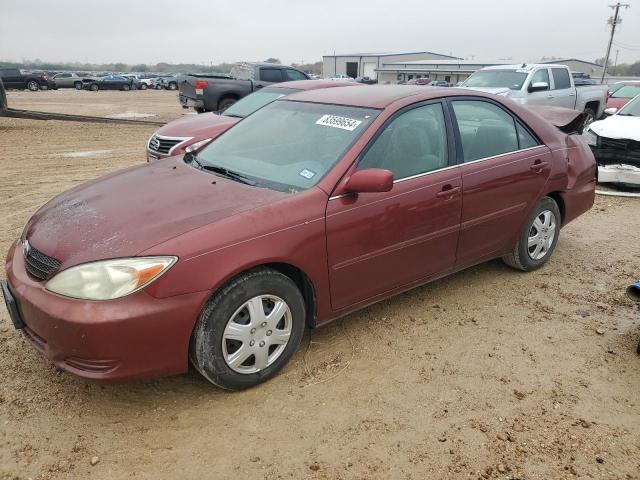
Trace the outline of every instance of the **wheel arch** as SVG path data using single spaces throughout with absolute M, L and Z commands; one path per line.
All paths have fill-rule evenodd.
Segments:
M 552 192 L 548 192 L 545 196 L 552 198 L 557 204 L 560 211 L 561 217 L 561 225 L 564 225 L 566 214 L 564 199 L 559 191 Z
M 596 100 L 594 101 L 590 101 L 585 104 L 585 110 L 589 109 L 593 111 L 594 112 L 594 116 L 597 116 L 599 107 L 600 107 L 600 102 Z
M 236 101 L 240 100 L 241 96 L 235 93 L 226 93 L 222 95 L 221 95 L 218 100 L 217 105 L 218 108 L 223 101 L 228 99 L 232 99 Z

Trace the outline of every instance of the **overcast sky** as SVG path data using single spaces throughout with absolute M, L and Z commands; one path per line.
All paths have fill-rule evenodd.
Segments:
M 99 63 L 122 62 L 131 64 L 164 62 L 205 64 L 277 57 L 286 63 L 319 61 L 323 54 L 383 51 L 431 51 L 469 58 L 493 60 L 511 58 L 515 61 L 530 61 L 544 56 L 573 57 L 592 61 L 605 55 L 609 29 L 605 21 L 613 11 L 607 7 L 613 0 L 275 0 L 39 0 L 0 0 L 0 61 L 41 60 Z M 640 0 L 627 0 L 633 8 L 622 12 L 623 21 L 616 38 L 620 54 L 620 62 L 640 60 Z

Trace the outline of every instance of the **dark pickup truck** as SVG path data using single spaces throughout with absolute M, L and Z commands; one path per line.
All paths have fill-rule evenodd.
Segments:
M 256 90 L 275 83 L 298 80 L 306 80 L 310 79 L 308 75 L 292 67 L 267 63 L 241 63 L 234 66 L 229 75 L 209 75 L 197 74 L 179 75 L 177 80 L 179 91 L 178 97 L 183 108 L 193 107 L 199 113 L 210 111 L 223 111 L 237 101 Z
M 46 73 L 31 73 L 23 74 L 18 68 L 6 68 L 0 67 L 0 76 L 6 89 L 19 89 L 21 90 L 28 89 L 32 91 L 37 91 L 41 89 L 55 88 L 55 82 L 51 81 Z

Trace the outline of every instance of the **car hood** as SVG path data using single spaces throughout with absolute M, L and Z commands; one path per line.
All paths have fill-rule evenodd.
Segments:
M 459 87 L 459 88 L 477 91 L 488 93 L 496 95 L 508 96 L 509 92 L 513 91 L 508 88 L 494 88 L 466 87 Z
M 288 194 L 267 189 L 252 187 L 187 166 L 178 156 L 120 171 L 76 187 L 60 195 L 41 207 L 27 223 L 24 234 L 34 248 L 61 261 L 63 268 L 82 263 L 103 259 L 134 256 L 151 247 L 194 229 L 284 198 Z
M 612 116 L 600 121 L 594 122 L 590 125 L 590 129 L 599 136 L 615 139 L 627 139 L 636 141 L 640 141 L 640 117 L 636 117 L 620 115 L 614 115 Z
M 171 122 L 158 129 L 156 134 L 164 136 L 175 137 L 187 137 L 210 138 L 217 136 L 241 120 L 240 118 L 224 116 L 211 113 L 204 113 L 196 115 L 189 115 Z

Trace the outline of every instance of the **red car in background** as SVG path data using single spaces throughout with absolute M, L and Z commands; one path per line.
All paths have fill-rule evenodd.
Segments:
M 504 97 L 468 90 L 405 86 L 318 89 L 289 95 L 261 108 L 196 153 L 135 166 L 76 187 L 51 200 L 34 214 L 8 253 L 2 290 L 14 325 L 38 349 L 62 369 L 93 380 L 118 381 L 187 372 L 188 359 L 207 380 L 226 389 L 245 389 L 273 377 L 295 353 L 306 327 L 316 327 L 378 301 L 490 259 L 502 257 L 507 265 L 526 272 L 542 267 L 556 248 L 561 228 L 593 206 L 595 191 L 595 160 L 581 135 L 567 134 L 531 110 Z M 567 119 L 552 111 L 558 127 L 581 113 L 562 109 Z
M 625 82 L 621 82 L 614 84 L 611 92 L 607 99 L 606 109 L 614 108 L 619 110 L 637 95 L 640 95 L 640 81 L 627 81 Z M 616 112 L 604 112 L 612 114 Z
M 171 122 L 157 130 L 150 138 L 147 144 L 147 160 L 151 161 L 171 156 L 184 154 L 187 150 L 192 151 L 198 150 L 242 119 L 268 104 L 284 96 L 301 91 L 328 88 L 356 86 L 363 86 L 358 83 L 346 83 L 323 80 L 306 80 L 279 83 L 262 89 L 247 96 L 235 103 L 220 114 L 210 112 L 200 114 L 196 116 L 190 115 Z

